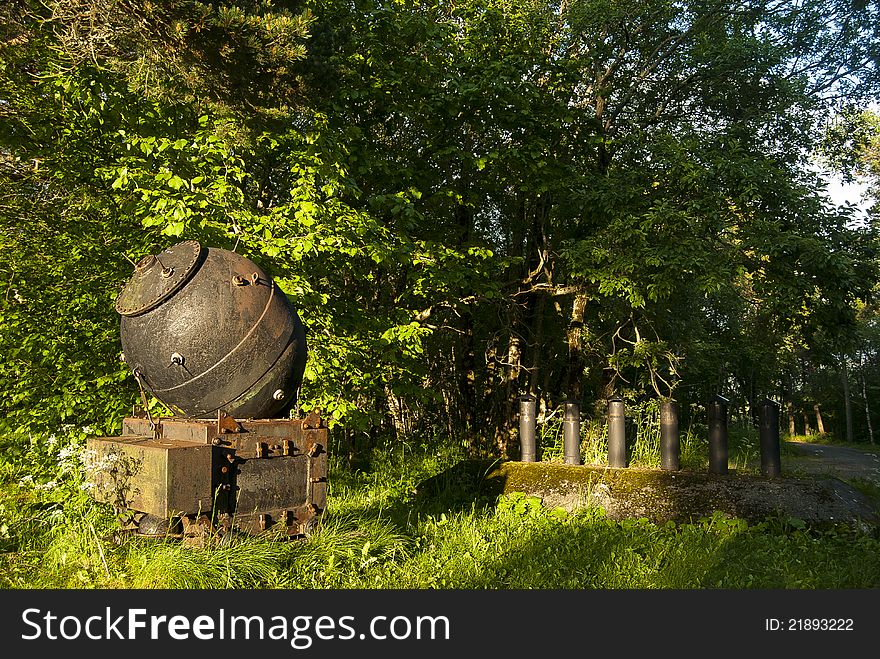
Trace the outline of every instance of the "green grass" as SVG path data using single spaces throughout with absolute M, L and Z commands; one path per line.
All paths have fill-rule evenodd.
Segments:
M 649 468 L 660 468 L 660 430 L 658 409 L 650 409 L 641 411 L 637 410 L 628 420 L 627 441 L 628 465 Z M 746 473 L 760 473 L 760 446 L 758 429 L 745 424 L 731 424 L 728 430 L 728 461 L 730 469 Z M 679 429 L 680 467 L 686 470 L 704 471 L 709 468 L 708 451 L 708 427 L 704 424 L 695 423 Z M 607 425 L 604 419 L 587 419 L 581 425 L 581 457 L 584 464 L 601 466 L 607 464 L 608 453 L 607 440 Z M 564 455 L 562 423 L 560 419 L 555 419 L 540 427 L 538 432 L 543 450 L 540 455 L 542 461 L 563 463 Z
M 808 589 L 880 587 L 880 539 L 876 530 L 856 531 L 843 526 L 819 531 L 792 519 L 769 519 L 757 525 L 716 516 L 691 524 L 654 524 L 645 520 L 612 521 L 597 507 L 572 513 L 544 508 L 536 499 L 517 494 L 498 497 L 481 486 L 481 471 L 461 469 L 463 452 L 456 447 L 407 447 L 405 457 L 399 445 L 382 446 L 369 458 L 370 469 L 357 469 L 336 458 L 331 460 L 330 493 L 321 531 L 303 541 L 284 541 L 240 535 L 196 549 L 174 541 L 145 540 L 120 533 L 113 514 L 81 492 L 81 478 L 69 465 L 58 467 L 58 448 L 36 439 L 27 450 L 4 451 L 0 469 L 0 584 L 5 588 L 455 588 L 467 589 L 548 588 L 803 588 Z M 703 468 L 701 433 L 690 432 L 682 445 L 682 461 Z M 754 442 L 750 432 L 731 433 L 731 459 L 747 461 Z

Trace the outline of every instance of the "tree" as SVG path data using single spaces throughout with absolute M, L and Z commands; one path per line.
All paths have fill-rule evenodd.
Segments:
M 118 392 L 125 368 L 116 363 L 108 282 L 123 283 L 132 259 L 186 237 L 238 250 L 269 268 L 303 314 L 312 351 L 302 395 L 303 406 L 320 406 L 350 439 L 407 434 L 420 427 L 430 441 L 465 440 L 474 449 L 510 453 L 519 395 L 534 392 L 546 417 L 568 396 L 597 411 L 614 390 L 638 402 L 659 396 L 703 401 L 722 390 L 753 415 L 761 396 L 781 392 L 800 356 L 824 367 L 849 344 L 859 300 L 867 299 L 876 276 L 874 228 L 854 226 L 851 211 L 822 203 L 822 181 L 810 168 L 829 116 L 860 104 L 877 91 L 875 5 L 831 0 L 804 6 L 784 0 L 619 3 L 612 0 L 423 2 L 419 1 L 159 3 L 93 1 L 19 2 L 8 6 L 2 82 L 2 239 L 11 247 L 2 269 L 4 346 L 25 346 L 0 365 L 0 383 L 16 397 L 10 424 L 21 425 L 39 403 L 50 363 L 67 364 L 71 382 L 114 374 L 101 393 L 116 412 L 131 401 L 133 389 Z M 62 279 L 71 275 L 96 294 L 86 314 L 64 301 Z M 100 351 L 79 355 L 83 314 L 93 319 Z M 40 268 L 37 242 L 25 247 L 24 235 L 53 246 L 57 270 Z M 51 329 L 32 321 L 47 308 L 55 315 Z M 52 328 L 72 328 L 68 344 L 52 336 Z M 59 401 L 50 405 L 43 426 L 57 422 Z M 42 372 L 40 351 L 46 339 L 53 347 Z M 84 397 L 77 416 L 95 406 Z

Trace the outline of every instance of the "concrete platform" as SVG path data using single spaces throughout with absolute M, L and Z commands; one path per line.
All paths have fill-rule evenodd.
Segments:
M 606 467 L 568 465 L 557 463 L 504 462 L 485 474 L 485 481 L 492 490 L 505 493 L 520 492 L 539 497 L 545 506 L 560 507 L 570 511 L 586 506 L 601 506 L 612 519 L 645 518 L 657 522 L 691 522 L 718 512 L 726 516 L 740 518 L 755 522 L 777 515 L 796 518 L 810 524 L 855 524 L 860 526 L 880 524 L 880 513 L 872 499 L 838 478 L 821 476 L 804 478 L 779 477 L 739 474 L 733 471 L 725 475 L 682 471 L 674 472 L 636 468 L 614 469 Z

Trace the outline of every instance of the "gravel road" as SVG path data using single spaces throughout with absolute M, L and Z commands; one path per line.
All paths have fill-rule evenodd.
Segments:
M 794 451 L 797 455 L 783 454 L 781 458 L 782 469 L 793 474 L 828 474 L 845 480 L 858 479 L 872 481 L 880 485 L 880 456 L 877 452 L 880 448 L 875 448 L 875 452 L 842 446 L 826 445 L 787 441 L 784 445 Z

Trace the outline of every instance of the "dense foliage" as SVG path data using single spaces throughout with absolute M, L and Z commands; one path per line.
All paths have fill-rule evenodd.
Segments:
M 872 292 L 876 282 L 876 215 L 857 223 L 854 208 L 832 206 L 813 163 L 821 156 L 849 173 L 876 174 L 877 123 L 860 118 L 878 91 L 879 10 L 874 3 L 692 0 L 616 0 L 423 2 L 419 0 L 172 2 L 120 0 L 10 0 L 0 13 L 0 430 L 19 433 L 57 432 L 63 423 L 110 433 L 137 396 L 121 362 L 112 301 L 139 257 L 188 238 L 239 251 L 266 266 L 294 302 L 309 329 L 311 353 L 300 404 L 323 409 L 350 452 L 382 436 L 464 442 L 474 450 L 508 452 L 519 395 L 536 393 L 545 419 L 567 398 L 579 399 L 588 416 L 614 391 L 645 407 L 658 397 L 676 397 L 687 416 L 717 392 L 732 398 L 735 409 L 753 414 L 764 395 L 789 404 L 792 414 L 819 409 L 841 437 L 846 416 L 858 437 L 868 438 L 871 403 L 880 383 Z

